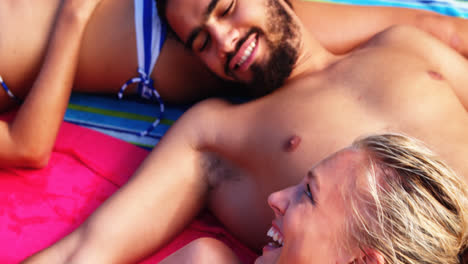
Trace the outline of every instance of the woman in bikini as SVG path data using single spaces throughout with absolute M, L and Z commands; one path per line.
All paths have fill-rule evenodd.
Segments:
M 0 113 L 20 106 L 15 117 L 8 122 L 0 121 L 0 167 L 10 167 L 14 166 L 40 168 L 47 164 L 72 88 L 78 91 L 117 94 L 121 97 L 128 93 L 137 93 L 162 105 L 164 101 L 176 103 L 195 101 L 209 96 L 230 93 L 249 93 L 233 85 L 224 83 L 208 71 L 169 31 L 165 22 L 158 18 L 155 0 L 102 0 L 96 8 L 78 6 L 73 0 L 48 0 L 46 5 L 43 1 L 7 0 L 0 3 Z M 348 6 L 292 0 L 291 4 L 308 27 L 328 49 L 336 53 L 344 53 L 355 47 L 386 27 L 398 23 L 410 24 L 423 28 L 464 53 L 467 24 L 465 20 L 441 16 L 425 11 L 379 7 Z M 234 1 L 226 1 L 227 5 Z

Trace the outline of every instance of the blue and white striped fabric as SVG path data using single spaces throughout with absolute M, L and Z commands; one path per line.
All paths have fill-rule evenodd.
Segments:
M 134 10 L 136 37 L 137 43 L 138 71 L 139 76 L 130 79 L 122 86 L 118 94 L 119 99 L 121 99 L 126 88 L 132 84 L 138 84 L 138 92 L 140 96 L 149 100 L 153 100 L 159 103 L 159 114 L 154 122 L 147 129 L 140 133 L 142 137 L 146 135 L 150 132 L 159 124 L 165 111 L 165 107 L 161 97 L 155 88 L 154 83 L 150 76 L 153 70 L 166 36 L 166 27 L 160 19 L 159 20 L 156 4 L 154 0 L 134 0 Z
M 153 147 L 160 139 L 174 122 L 180 117 L 187 108 L 182 106 L 174 107 L 170 107 L 166 109 L 164 117 L 155 129 L 145 136 L 140 136 L 140 132 L 146 129 L 153 122 L 159 111 L 159 106 L 153 103 L 147 102 L 140 98 L 135 98 L 135 96 L 121 100 L 105 95 L 97 95 L 80 93 L 74 92 L 71 97 L 70 102 L 65 115 L 65 121 L 93 129 L 136 145 L 149 149 Z
M 0 85 L 1 85 L 8 96 L 18 103 L 21 104 L 22 102 L 19 98 L 14 95 L 3 80 L 3 79 L 0 75 Z

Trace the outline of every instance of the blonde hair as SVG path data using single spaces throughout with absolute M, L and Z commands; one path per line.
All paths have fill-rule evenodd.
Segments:
M 438 158 L 431 151 L 418 141 L 407 136 L 396 134 L 384 134 L 371 136 L 355 141 L 351 147 L 365 152 L 369 161 L 366 168 L 365 178 L 363 186 L 355 186 L 354 193 L 349 194 L 351 204 L 349 212 L 350 220 L 346 226 L 346 231 L 350 238 L 347 245 L 354 244 L 362 248 L 370 248 L 378 250 L 384 257 L 386 263 L 399 264 L 408 264 L 435 263 L 454 264 L 459 263 L 458 255 L 466 248 L 468 220 L 466 186 L 448 166 Z

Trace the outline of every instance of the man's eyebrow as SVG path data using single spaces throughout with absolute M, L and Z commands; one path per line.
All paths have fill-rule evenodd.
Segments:
M 308 181 L 313 183 L 315 186 L 318 192 L 320 190 L 320 186 L 317 175 L 316 174 L 314 170 L 312 169 L 313 170 L 309 170 L 307 174 Z
M 205 18 L 209 17 L 217 5 L 219 1 L 220 0 L 211 0 L 211 1 L 208 6 L 204 14 L 204 18 Z
M 203 29 L 200 27 L 196 27 L 195 29 L 191 31 L 187 40 L 185 44 L 185 47 L 191 50 L 192 50 L 193 43 L 197 36 L 200 32 Z M 206 20 L 211 14 L 216 7 L 219 2 L 219 0 L 211 0 L 211 1 L 208 6 L 204 13 L 204 20 Z

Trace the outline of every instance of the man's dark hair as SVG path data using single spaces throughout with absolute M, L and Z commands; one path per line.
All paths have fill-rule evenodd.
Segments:
M 170 33 L 174 33 L 168 23 L 166 15 L 166 10 L 167 2 L 170 0 L 154 0 L 156 1 L 159 18 L 166 24 Z M 284 0 L 292 9 L 293 7 L 291 1 L 292 0 Z M 176 34 L 172 34 L 174 35 Z
M 161 22 L 165 24 L 166 25 L 167 33 L 167 37 L 175 38 L 176 39 L 182 42 L 175 33 L 172 29 L 167 20 L 166 13 L 166 8 L 168 0 L 155 0 L 157 8 L 159 19 L 160 17 Z
M 165 14 L 167 3 L 168 0 L 155 0 L 157 7 L 159 17 L 162 21 L 166 23 L 169 28 L 168 22 L 167 24 L 167 19 Z

